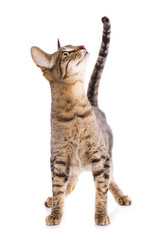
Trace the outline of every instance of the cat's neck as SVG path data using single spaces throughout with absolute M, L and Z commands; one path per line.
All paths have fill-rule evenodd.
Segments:
M 79 102 L 81 98 L 82 99 L 85 98 L 85 95 L 83 82 L 82 80 L 78 80 L 71 83 L 52 82 L 50 84 L 51 88 L 51 92 L 52 100 L 57 108 L 58 107 L 59 107 L 65 103 L 66 104 L 67 104 L 72 101 L 72 102 L 76 101 Z
M 51 109 L 51 117 L 53 118 L 57 118 L 60 116 L 69 117 L 73 115 L 84 111 L 88 108 L 91 108 L 91 106 L 84 91 L 84 84 L 82 80 L 77 80 L 70 83 L 52 82 L 50 83 L 51 89 L 52 104 Z

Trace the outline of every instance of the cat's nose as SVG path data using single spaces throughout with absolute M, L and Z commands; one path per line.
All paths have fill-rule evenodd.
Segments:
M 80 49 L 86 49 L 84 45 L 82 45 L 81 44 Z

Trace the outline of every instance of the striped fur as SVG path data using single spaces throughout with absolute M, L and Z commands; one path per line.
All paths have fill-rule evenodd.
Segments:
M 51 104 L 51 154 L 50 163 L 52 179 L 52 197 L 47 198 L 45 202 L 45 207 L 51 207 L 51 213 L 46 219 L 46 225 L 52 225 L 59 224 L 62 220 L 65 197 L 69 195 L 74 189 L 77 183 L 79 174 L 83 170 L 91 170 L 94 180 L 96 189 L 95 204 L 95 223 L 99 225 L 105 225 L 109 224 L 109 218 L 107 212 L 107 194 L 109 189 L 116 201 L 122 205 L 129 205 L 131 202 L 130 198 L 123 193 L 113 179 L 112 168 L 112 151 L 113 139 L 111 130 L 106 121 L 105 114 L 97 107 L 97 93 L 101 70 L 103 69 L 105 60 L 108 52 L 109 36 L 109 28 L 110 30 L 109 19 L 103 17 L 104 29 L 103 41 L 97 64 L 97 66 L 89 86 L 90 92 L 90 99 L 87 98 L 84 91 L 84 73 L 87 60 L 88 54 L 84 46 L 73 46 L 69 45 L 64 47 L 60 47 L 60 43 L 58 40 L 58 51 L 53 54 L 48 54 L 36 47 L 32 47 L 31 51 L 32 57 L 37 66 L 41 68 L 44 77 L 50 82 L 52 103 Z
M 109 50 L 110 39 L 111 27 L 109 19 L 107 17 L 103 17 L 102 19 L 103 25 L 103 32 L 102 41 L 98 56 L 93 72 L 90 79 L 89 86 L 88 84 L 87 96 L 92 106 L 98 107 L 98 93 L 99 85 L 102 74 L 105 64 Z

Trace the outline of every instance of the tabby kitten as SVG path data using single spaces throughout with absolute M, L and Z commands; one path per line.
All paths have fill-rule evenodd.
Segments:
M 97 99 L 99 82 L 108 52 L 110 37 L 110 20 L 106 17 L 102 17 L 103 27 L 103 36 L 101 46 L 96 64 L 89 84 L 87 96 L 84 91 L 84 77 L 85 69 L 88 57 L 88 52 L 84 46 L 74 46 L 68 45 L 64 47 L 60 47 L 60 43 L 58 40 L 58 50 L 53 54 L 48 54 L 37 47 L 31 47 L 31 53 L 32 57 L 37 66 L 42 70 L 44 77 L 50 82 L 52 100 L 51 107 L 51 159 L 50 159 L 52 179 L 52 198 L 49 197 L 45 202 L 46 207 L 52 207 L 51 213 L 46 219 L 46 224 L 51 225 L 59 224 L 61 222 L 63 213 L 64 198 L 72 192 L 76 185 L 80 172 L 84 169 L 89 169 L 92 171 L 96 187 L 95 206 L 95 223 L 99 225 L 105 225 L 109 224 L 109 218 L 107 214 L 107 193 L 109 189 L 118 203 L 122 205 L 127 205 L 131 204 L 130 198 L 124 195 L 114 180 L 112 172 L 112 151 L 113 139 L 111 130 L 106 121 L 105 115 L 98 107 Z

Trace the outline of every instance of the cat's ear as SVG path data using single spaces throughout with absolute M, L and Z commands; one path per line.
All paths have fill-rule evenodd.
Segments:
M 58 37 L 57 45 L 58 49 L 61 48 L 60 42 Z
M 54 59 L 53 54 L 49 54 L 44 52 L 44 51 L 37 47 L 32 47 L 31 50 L 31 55 L 33 60 L 37 66 L 44 70 L 45 69 L 49 69 L 53 68 L 54 64 Z

